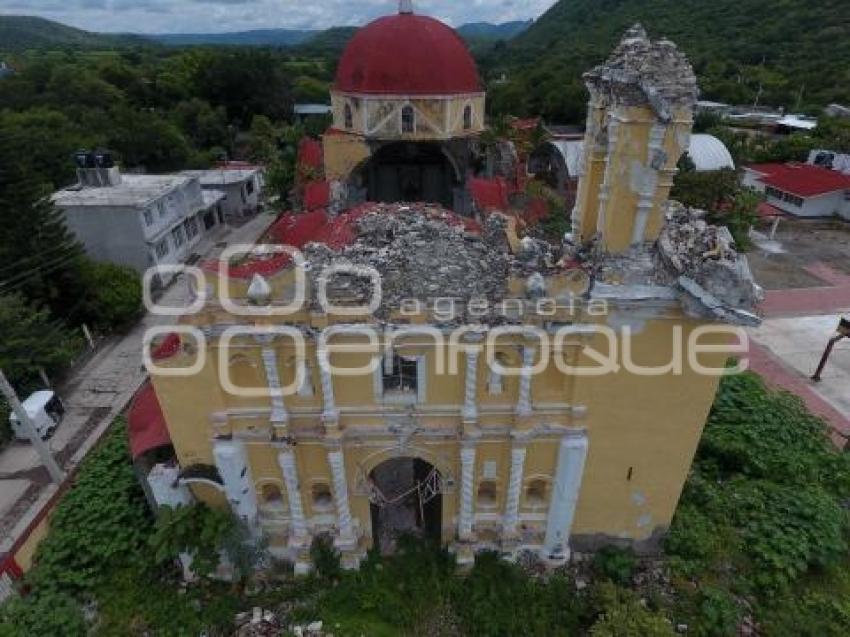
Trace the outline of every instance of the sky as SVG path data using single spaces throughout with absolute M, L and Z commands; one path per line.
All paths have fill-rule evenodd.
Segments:
M 208 33 L 271 28 L 322 29 L 334 26 L 361 25 L 377 17 L 397 11 L 398 0 L 0 0 L 0 15 L 36 15 L 91 31 L 149 33 Z M 413 0 L 416 12 L 437 17 L 454 26 L 481 21 L 496 23 L 540 17 L 556 0 Z

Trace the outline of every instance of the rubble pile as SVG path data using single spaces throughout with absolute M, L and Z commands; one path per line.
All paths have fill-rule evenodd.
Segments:
M 403 301 L 410 299 L 425 301 L 436 298 L 450 298 L 468 300 L 474 298 L 501 299 L 505 294 L 507 279 L 512 267 L 513 259 L 504 240 L 504 230 L 487 227 L 482 234 L 469 232 L 457 217 L 449 217 L 440 209 L 421 204 L 402 206 L 377 206 L 356 221 L 356 237 L 352 243 L 335 252 L 325 244 L 311 243 L 305 247 L 304 254 L 310 265 L 311 284 L 317 285 L 322 272 L 329 265 L 369 266 L 376 269 L 382 277 L 382 312 L 399 307 Z M 372 296 L 372 282 L 364 276 L 335 274 L 327 282 L 328 297 L 339 303 L 361 304 Z
M 727 228 L 710 225 L 705 221 L 705 211 L 688 208 L 677 202 L 672 201 L 667 204 L 667 222 L 659 240 L 657 255 L 661 263 L 659 274 L 664 282 L 678 285 L 719 318 L 729 318 L 729 313 L 742 315 L 753 309 L 763 298 L 763 291 L 755 282 L 746 260 L 736 249 L 732 235 Z
M 601 94 L 608 94 L 622 105 L 641 105 L 648 102 L 662 121 L 669 122 L 672 118 L 672 109 L 678 105 L 694 106 L 698 96 L 697 82 L 693 69 L 684 54 L 669 40 L 650 41 L 644 28 L 639 23 L 630 29 L 623 40 L 606 63 L 585 74 L 585 79 L 592 91 Z

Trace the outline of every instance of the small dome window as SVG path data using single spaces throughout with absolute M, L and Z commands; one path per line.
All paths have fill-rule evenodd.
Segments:
M 414 109 L 411 105 L 407 105 L 402 108 L 402 133 L 414 133 L 416 128 L 415 113 Z
M 469 130 L 472 128 L 473 118 L 473 114 L 471 105 L 467 105 L 464 109 L 463 116 L 463 126 L 464 130 Z

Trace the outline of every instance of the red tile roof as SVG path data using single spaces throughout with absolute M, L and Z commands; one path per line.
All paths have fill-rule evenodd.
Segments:
M 134 398 L 128 413 L 128 431 L 131 454 L 134 460 L 149 451 L 172 444 L 161 407 L 152 384 L 149 380 L 139 391 Z
M 489 211 L 494 210 L 503 211 L 507 211 L 509 207 L 509 187 L 505 179 L 501 177 L 491 179 L 479 178 L 470 178 L 468 184 L 473 200 L 478 209 L 482 211 Z
M 381 18 L 360 29 L 348 45 L 340 60 L 335 85 L 337 91 L 352 93 L 409 95 L 446 95 L 476 93 L 483 89 L 475 62 L 465 42 L 451 27 L 430 17 L 410 14 L 400 14 Z
M 786 164 L 756 164 L 748 166 L 750 170 L 760 173 L 759 180 L 766 185 L 805 198 L 818 196 L 844 190 L 850 190 L 850 176 L 826 168 L 796 163 Z
M 313 211 L 328 208 L 331 198 L 331 186 L 329 182 L 325 181 L 311 181 L 306 184 L 304 190 L 304 206 L 307 211 Z

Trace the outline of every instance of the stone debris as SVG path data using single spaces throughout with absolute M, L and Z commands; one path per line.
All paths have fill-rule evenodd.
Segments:
M 315 290 L 324 269 L 329 265 L 368 266 L 380 272 L 383 300 L 379 317 L 409 299 L 425 301 L 437 298 L 453 298 L 465 301 L 475 298 L 497 300 L 504 297 L 509 275 L 514 265 L 514 257 L 507 251 L 504 230 L 500 231 L 498 217 L 493 216 L 494 222 L 486 226 L 482 236 L 468 232 L 462 225 L 449 223 L 444 218 L 432 216 L 433 208 L 426 205 L 414 204 L 407 206 L 395 206 L 389 215 L 386 206 L 376 205 L 375 210 L 356 221 L 356 241 L 336 252 L 324 244 L 309 244 L 304 248 L 305 257 L 310 264 L 309 275 Z M 372 282 L 357 271 L 353 274 L 336 274 L 327 281 L 328 297 L 341 304 L 348 300 L 354 305 L 361 305 L 371 297 Z
M 426 204 L 378 204 L 351 223 L 352 239 L 337 250 L 323 243 L 311 243 L 304 247 L 307 274 L 313 291 L 325 286 L 329 300 L 339 306 L 364 307 L 373 299 L 375 270 L 380 276 L 381 302 L 374 314 L 381 321 L 413 300 L 426 305 L 436 299 L 452 299 L 462 305 L 482 298 L 492 304 L 506 299 L 511 277 L 524 282 L 525 297 L 532 300 L 547 296 L 547 276 L 578 267 L 589 273 L 595 283 L 612 288 L 655 289 L 665 287 L 678 292 L 686 312 L 697 318 L 711 318 L 739 324 L 758 324 L 758 318 L 752 312 L 764 295 L 755 282 L 743 255 L 739 254 L 728 229 L 708 224 L 703 211 L 688 208 L 676 202 L 667 203 L 667 223 L 656 245 L 650 250 L 642 248 L 614 255 L 600 251 L 598 245 L 578 246 L 568 235 L 560 246 L 534 236 L 519 238 L 512 234 L 508 219 L 499 213 L 488 216 L 481 231 L 471 231 L 459 218 L 439 207 Z M 255 303 L 263 302 L 262 282 L 253 281 Z M 318 310 L 319 294 L 311 295 Z
M 697 209 L 690 209 L 677 202 L 670 201 L 667 206 L 667 221 L 657 245 L 657 256 L 660 262 L 659 267 L 660 282 L 677 286 L 688 294 L 684 298 L 686 309 L 700 317 L 710 316 L 731 322 L 748 324 L 759 320 L 751 311 L 763 300 L 763 289 L 756 284 L 745 257 L 738 252 L 728 228 L 710 225 L 705 220 L 705 212 Z
M 694 71 L 684 54 L 669 40 L 650 41 L 644 28 L 639 23 L 628 31 L 619 45 L 607 62 L 585 74 L 584 78 L 593 93 L 606 96 L 616 103 L 626 106 L 651 105 L 662 122 L 671 122 L 674 107 L 683 106 L 691 108 L 695 105 L 699 92 Z
M 274 612 L 257 607 L 254 607 L 251 611 L 238 614 L 235 619 L 236 630 L 233 637 L 275 637 L 281 633 L 282 626 L 278 618 Z

